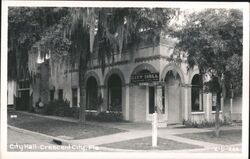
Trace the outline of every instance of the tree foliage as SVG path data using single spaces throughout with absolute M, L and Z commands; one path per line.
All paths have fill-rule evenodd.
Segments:
M 203 75 L 208 74 L 212 77 L 217 77 L 221 85 L 220 89 L 224 89 L 221 87 L 225 87 L 229 89 L 231 84 L 233 85 L 236 94 L 241 94 L 242 88 L 242 52 L 243 24 L 242 22 L 243 18 L 242 11 L 233 9 L 207 9 L 201 12 L 191 14 L 187 19 L 185 24 L 182 29 L 178 30 L 173 33 L 174 36 L 178 37 L 179 41 L 177 48 L 185 53 L 187 60 L 189 68 L 193 68 L 197 64 L 200 70 Z M 213 87 L 211 82 L 207 82 L 208 90 L 213 91 L 219 91 L 217 90 L 211 90 Z M 223 91 L 224 95 L 227 93 Z
M 9 59 L 8 66 L 8 80 L 15 79 L 25 78 L 29 76 L 28 67 L 28 52 L 36 42 L 40 40 L 42 35 L 47 28 L 54 25 L 63 17 L 67 14 L 67 10 L 63 8 L 57 8 L 23 7 L 9 7 L 8 14 L 8 61 Z

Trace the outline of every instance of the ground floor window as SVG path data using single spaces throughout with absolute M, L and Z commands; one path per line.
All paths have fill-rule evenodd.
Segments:
M 75 106 L 76 108 L 77 104 L 77 88 L 72 88 L 72 106 L 74 107 Z
M 162 87 L 162 112 L 164 115 L 165 111 L 165 87 Z
M 192 80 L 191 96 L 192 108 L 192 112 L 203 111 L 203 102 L 202 87 L 201 76 L 197 74 L 197 75 L 194 76 Z
M 23 80 L 19 81 L 19 89 L 23 89 L 28 88 L 30 87 L 29 82 L 29 80 Z
M 17 100 L 16 103 L 17 101 L 16 107 L 17 105 L 16 109 L 19 110 L 28 110 L 29 108 L 29 102 L 30 98 L 29 94 L 30 94 L 29 90 L 19 90 L 18 93 L 18 98 L 15 100 Z
M 212 96 L 212 111 L 216 111 L 216 106 L 218 105 L 219 106 L 219 110 L 221 110 L 221 100 L 220 102 L 221 98 L 220 93 L 214 93 Z
M 63 100 L 63 89 L 59 89 L 58 92 L 58 98 L 59 100 Z
M 54 101 L 54 96 L 55 90 L 50 90 L 50 101 Z

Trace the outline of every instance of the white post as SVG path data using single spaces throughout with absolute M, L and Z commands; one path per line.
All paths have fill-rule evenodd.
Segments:
M 153 113 L 152 116 L 152 147 L 157 147 L 157 113 Z
M 221 113 L 222 111 L 221 117 L 223 121 L 224 119 L 224 99 L 225 98 L 221 97 Z

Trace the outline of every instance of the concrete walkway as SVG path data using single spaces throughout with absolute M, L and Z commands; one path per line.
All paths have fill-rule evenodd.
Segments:
M 128 140 L 140 138 L 146 137 L 151 135 L 151 132 L 147 131 L 129 131 L 131 132 L 118 133 L 110 135 L 108 135 L 92 138 L 78 140 L 74 140 L 74 142 L 79 143 L 93 145 L 99 145 L 111 143 L 123 141 Z
M 92 138 L 77 140 L 72 140 L 76 143 L 88 144 L 93 145 L 99 145 L 112 143 L 124 141 L 134 139 L 146 137 L 153 135 L 151 130 L 132 130 L 128 132 L 127 132 L 108 135 Z M 181 129 L 183 130 L 177 129 L 169 129 L 165 128 L 167 129 L 159 129 L 158 132 L 158 137 L 159 137 L 172 140 L 179 142 L 206 147 L 221 146 L 218 144 L 214 144 L 206 142 L 195 140 L 185 138 L 176 136 L 175 135 L 179 134 L 188 133 L 192 133 L 207 132 L 212 130 L 200 129 Z

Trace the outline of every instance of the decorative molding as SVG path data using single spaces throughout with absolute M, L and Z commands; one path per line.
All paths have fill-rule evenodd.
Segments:
M 202 115 L 206 113 L 203 111 L 201 112 L 191 112 L 192 115 Z
M 161 75 L 161 79 L 164 80 L 165 80 L 165 78 L 167 74 L 167 72 L 172 71 L 170 70 L 174 70 L 177 71 L 180 77 L 182 85 L 183 83 L 185 87 L 186 86 L 188 86 L 184 83 L 186 83 L 185 80 L 183 72 L 180 67 L 175 64 L 171 64 L 170 62 L 170 64 L 165 66 L 162 71 Z
M 105 64 L 105 67 L 108 67 L 120 65 L 124 65 L 129 63 L 129 60 L 123 60 L 125 61 L 120 61 L 113 63 L 109 64 Z M 101 65 L 97 65 L 97 66 L 88 67 L 89 70 L 96 69 L 98 69 L 102 67 Z
M 147 63 L 143 63 L 138 65 L 133 69 L 133 73 L 132 71 L 131 75 L 136 74 L 141 71 L 146 69 L 147 70 L 151 72 L 151 73 L 155 73 L 158 72 L 156 68 L 152 65 Z
M 135 63 L 142 62 L 150 61 L 154 60 L 158 60 L 162 59 L 167 61 L 171 61 L 171 58 L 167 56 L 159 55 L 155 55 L 153 56 L 143 57 L 137 58 L 135 59 Z

